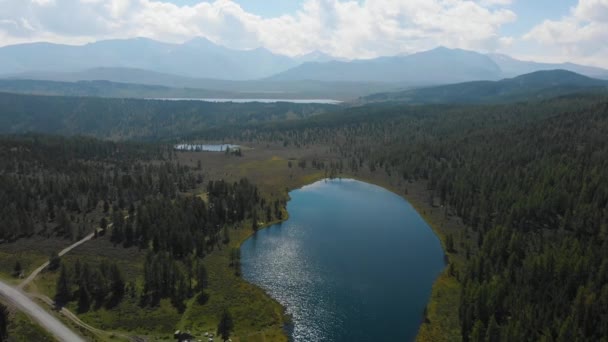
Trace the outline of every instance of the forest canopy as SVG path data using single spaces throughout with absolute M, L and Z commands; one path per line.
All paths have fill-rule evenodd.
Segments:
M 462 286 L 458 313 L 461 337 L 465 341 L 497 340 L 512 341 L 599 341 L 608 336 L 608 139 L 608 98 L 601 95 L 572 95 L 541 101 L 491 105 L 446 105 L 408 106 L 381 104 L 339 109 L 319 116 L 319 107 L 290 105 L 182 104 L 120 100 L 35 98 L 29 105 L 19 96 L 4 96 L 3 121 L 10 130 L 23 131 L 46 125 L 48 133 L 100 135 L 116 138 L 170 137 L 177 133 L 199 140 L 222 140 L 259 146 L 272 145 L 296 151 L 322 146 L 328 150 L 311 160 L 298 160 L 297 166 L 325 169 L 327 175 L 357 175 L 362 171 L 394 181 L 406 192 L 408 184 L 421 183 L 427 188 L 429 204 L 464 222 L 464 231 L 451 233 L 447 252 L 460 255 L 466 262 L 449 272 Z M 35 234 L 53 234 L 74 238 L 88 213 L 104 212 L 114 225 L 109 232 L 114 243 L 148 250 L 142 299 L 151 304 L 170 296 L 178 306 L 185 293 L 196 290 L 191 278 L 197 270 L 172 274 L 173 265 L 191 257 L 201 259 L 226 237 L 221 229 L 251 219 L 257 229 L 257 212 L 280 218 L 279 204 L 264 201 L 255 185 L 244 179 L 234 182 L 201 178 L 194 168 L 174 162 L 172 147 L 156 143 L 110 142 L 81 137 L 64 138 L 53 136 L 19 135 L 0 138 L 0 204 L 2 208 L 0 238 L 7 240 L 26 238 Z M 205 186 L 208 199 L 184 196 L 189 189 Z M 41 108 L 69 108 L 70 115 L 54 117 Z M 194 125 L 197 105 L 214 113 Z M 282 114 L 295 109 L 300 120 L 290 120 Z M 170 285 L 158 280 L 161 273 L 172 279 Z M 111 112 L 108 118 L 93 119 L 99 114 Z M 8 107 L 21 113 L 10 117 Z M 180 118 L 168 113 L 179 109 Z M 456 244 L 451 236 L 462 236 Z

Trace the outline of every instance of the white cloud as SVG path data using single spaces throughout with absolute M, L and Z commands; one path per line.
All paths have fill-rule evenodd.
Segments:
M 247 12 L 234 1 L 228 0 L 202 1 L 196 5 L 182 6 L 155 0 L 0 0 L 0 45 L 40 40 L 74 43 L 110 38 L 125 38 L 143 36 L 166 41 L 184 41 L 196 36 L 205 36 L 211 40 L 233 48 L 251 48 L 262 46 L 279 53 L 295 55 L 318 50 L 341 57 L 356 58 L 412 52 L 434 47 L 438 45 L 492 51 L 509 41 L 498 34 L 501 26 L 516 19 L 516 14 L 507 8 L 512 0 L 365 0 L 306 0 L 297 13 L 273 18 L 264 18 Z
M 32 0 L 32 3 L 41 6 L 48 6 L 53 5 L 55 4 L 55 0 Z
M 579 0 L 578 4 L 572 8 L 570 14 L 559 20 L 547 20 L 536 26 L 522 38 L 526 41 L 536 43 L 542 46 L 537 50 L 544 51 L 548 58 L 563 61 L 574 60 L 584 63 L 588 63 L 608 67 L 608 0 Z
M 483 5 L 488 6 L 507 6 L 512 4 L 513 0 L 482 0 L 479 2 Z
M 604 23 L 608 22 L 608 0 L 581 0 L 574 10 L 574 15 L 578 18 L 585 20 L 596 21 L 604 22 Z

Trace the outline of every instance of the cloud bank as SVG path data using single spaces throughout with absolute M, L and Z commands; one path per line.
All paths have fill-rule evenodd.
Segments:
M 570 10 L 570 14 L 559 20 L 547 20 L 536 26 L 527 34 L 523 38 L 524 40 L 540 44 L 546 53 L 551 55 L 556 60 L 575 60 L 585 63 L 608 66 L 608 0 L 579 0 L 578 4 Z
M 276 53 L 294 56 L 317 50 L 342 58 L 365 58 L 414 52 L 428 49 L 441 45 L 454 48 L 506 52 L 520 41 L 559 52 L 561 57 L 569 57 L 598 63 L 598 56 L 607 56 L 605 44 L 597 44 L 598 40 L 608 41 L 608 0 L 580 0 L 569 16 L 559 21 L 544 21 L 523 37 L 505 37 L 500 34 L 502 26 L 517 21 L 517 15 L 510 8 L 511 0 L 306 0 L 297 12 L 272 18 L 265 18 L 245 11 L 237 2 L 229 0 L 202 1 L 192 6 L 179 6 L 165 1 L 151 0 L 0 0 L 0 45 L 38 41 L 79 44 L 102 39 L 144 37 L 171 42 L 182 42 L 198 36 L 203 36 L 215 42 L 232 48 L 245 49 L 264 47 Z

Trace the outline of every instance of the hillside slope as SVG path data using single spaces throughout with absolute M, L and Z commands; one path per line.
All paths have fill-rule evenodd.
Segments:
M 568 71 L 562 70 L 552 70 L 548 71 L 540 71 L 508 79 L 497 81 L 477 81 L 433 87 L 415 89 L 399 92 L 374 94 L 363 98 L 362 102 L 400 102 L 414 104 L 453 103 L 492 103 L 518 101 L 535 100 L 582 92 L 603 92 L 608 91 L 608 81 L 591 78 Z

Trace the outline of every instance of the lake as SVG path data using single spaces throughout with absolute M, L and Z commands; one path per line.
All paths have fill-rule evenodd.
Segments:
M 147 100 L 154 100 L 177 101 L 197 101 L 210 102 L 223 103 L 227 102 L 240 103 L 250 103 L 255 102 L 264 103 L 268 103 L 287 102 L 301 104 L 339 104 L 343 102 L 341 101 L 329 99 L 262 99 L 230 98 L 150 98 Z
M 293 319 L 292 336 L 294 341 L 413 341 L 423 318 L 423 312 L 431 293 L 432 284 L 444 267 L 444 255 L 440 242 L 429 226 L 405 199 L 380 187 L 358 181 L 345 179 L 321 181 L 290 192 L 291 199 L 287 206 L 290 217 L 287 221 L 259 231 L 243 243 L 241 250 L 243 278 L 267 290 L 268 294 L 283 304 Z
M 222 152 L 229 148 L 229 149 L 240 148 L 240 145 L 226 144 L 179 144 L 174 146 L 174 150 L 185 151 L 193 151 L 198 152 L 202 151 L 213 152 Z

